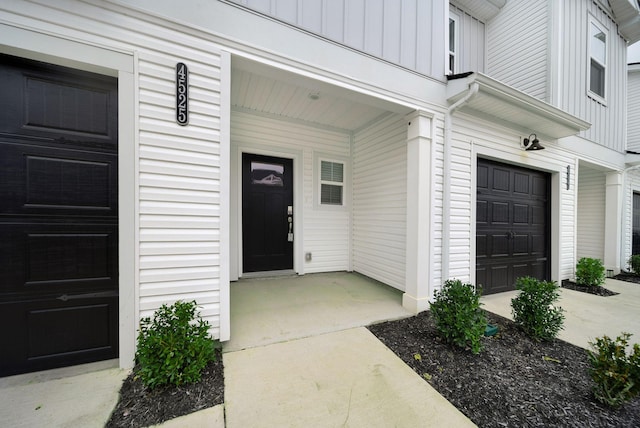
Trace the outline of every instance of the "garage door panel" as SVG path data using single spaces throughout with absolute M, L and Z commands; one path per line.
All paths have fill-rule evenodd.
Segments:
M 1 86 L 4 96 L 0 98 L 0 108 L 4 111 L 0 125 L 0 133 L 45 141 L 62 141 L 67 144 L 77 144 L 83 147 L 90 146 L 117 149 L 117 88 L 113 78 L 87 73 L 80 73 L 69 69 L 2 55 Z
M 8 196 L 0 201 L 1 215 L 57 215 L 112 216 L 117 215 L 117 186 L 114 180 L 117 175 L 117 154 L 72 150 L 55 147 L 45 147 L 4 141 L 0 143 L 0 156 L 2 160 L 0 175 L 0 191 Z
M 3 260 L 9 261 L 3 268 L 3 277 L 7 279 L 2 282 L 2 290 L 7 293 L 57 293 L 68 289 L 72 292 L 95 289 L 117 289 L 118 270 L 116 261 L 117 247 L 117 225 L 103 225 L 43 223 L 0 223 L 0 254 Z M 6 295 L 0 296 L 0 300 L 10 298 Z
M 482 212 L 476 224 L 476 237 L 486 236 L 490 242 L 476 256 L 476 275 L 482 272 L 482 278 L 487 282 L 484 286 L 485 294 L 489 294 L 514 289 L 516 280 L 520 276 L 534 276 L 540 279 L 548 279 L 549 275 L 548 255 L 549 251 L 549 212 L 548 197 L 550 190 L 550 181 L 549 174 L 520 167 L 479 159 L 478 164 L 478 181 L 484 180 L 484 176 L 489 177 L 487 187 L 478 186 L 476 199 L 478 208 L 488 205 L 487 219 Z
M 485 235 L 476 235 L 476 257 L 478 258 L 482 258 L 486 257 L 486 255 L 490 253 L 490 251 L 487 246 L 489 241 L 488 237 Z
M 55 299 L 45 299 L 0 303 L 0 323 L 12 325 L 0 342 L 3 352 L 0 367 L 0 376 L 4 376 L 59 366 L 84 363 L 114 357 L 118 350 L 118 331 L 111 326 L 117 326 L 118 300 L 117 295 L 109 297 L 85 298 L 72 299 L 65 302 Z
M 509 240 L 506 235 L 507 234 L 501 233 L 503 234 L 497 234 L 491 235 L 491 242 L 490 253 L 492 258 L 509 257 Z

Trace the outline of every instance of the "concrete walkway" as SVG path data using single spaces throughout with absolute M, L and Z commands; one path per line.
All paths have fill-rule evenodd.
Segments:
M 471 422 L 381 343 L 363 326 L 373 322 L 410 316 L 400 305 L 401 293 L 358 275 L 344 274 L 309 275 L 301 278 L 242 281 L 232 285 L 232 334 L 235 340 L 226 344 L 223 359 L 225 367 L 225 404 L 167 422 L 161 427 L 210 427 L 214 428 L 277 427 L 387 427 L 474 426 Z M 119 388 L 127 372 L 113 368 L 108 363 L 87 366 L 95 371 L 81 374 L 82 367 L 30 374 L 0 379 L 0 425 L 15 427 L 103 427 L 116 402 Z M 563 289 L 560 304 L 566 311 L 565 329 L 560 334 L 561 339 L 585 348 L 594 337 L 606 334 L 614 337 L 624 330 L 634 334 L 632 342 L 640 342 L 640 286 L 607 279 L 606 287 L 622 294 L 605 298 Z M 515 292 L 482 297 L 485 309 L 510 318 L 510 301 Z

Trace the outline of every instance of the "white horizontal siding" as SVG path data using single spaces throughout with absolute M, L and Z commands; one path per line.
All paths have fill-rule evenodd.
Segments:
M 406 193 L 407 133 L 405 121 L 393 115 L 358 133 L 354 137 L 353 166 L 353 264 L 354 270 L 401 290 L 405 289 L 406 215 Z
M 446 2 L 427 2 L 419 0 L 236 0 L 234 2 L 344 45 L 396 64 L 439 79 L 444 76 L 445 64 L 445 56 L 444 47 Z
M 139 91 L 136 97 L 139 129 L 137 137 L 139 159 L 138 218 L 139 230 L 138 289 L 134 295 L 139 295 L 139 316 L 147 316 L 164 303 L 170 304 L 177 300 L 196 300 L 205 319 L 214 327 L 212 333 L 217 338 L 220 333 L 220 191 L 221 186 L 220 167 L 220 49 L 187 29 L 105 2 L 60 0 L 55 2 L 37 0 L 32 2 L 3 2 L 3 21 L 93 44 L 138 53 L 135 78 Z M 178 61 L 186 63 L 190 71 L 190 124 L 184 128 L 175 124 L 175 65 Z M 119 187 L 130 187 L 134 183 L 119 183 Z
M 627 110 L 627 149 L 636 152 L 640 152 L 640 71 L 628 72 Z
M 349 252 L 350 220 L 350 209 L 347 195 L 347 205 L 343 210 L 317 206 L 318 190 L 314 177 L 315 162 L 319 153 L 330 160 L 332 156 L 349 159 L 350 153 L 350 136 L 346 134 L 260 116 L 234 110 L 232 114 L 231 130 L 233 148 L 260 149 L 262 153 L 272 151 L 278 153 L 288 153 L 302 152 L 302 181 L 293 184 L 303 186 L 303 253 L 312 252 L 312 261 L 304 261 L 304 273 L 338 271 L 349 270 L 350 257 Z M 347 175 L 344 180 L 348 180 L 349 163 L 347 166 Z
M 579 169 L 578 180 L 577 245 L 577 259 L 584 257 L 596 258 L 604 261 L 604 254 L 605 202 L 606 178 L 603 172 L 581 165 Z
M 534 0 L 532 1 L 508 1 L 497 16 L 487 24 L 487 72 L 492 77 L 537 98 L 547 101 L 548 52 L 548 11 L 548 0 Z

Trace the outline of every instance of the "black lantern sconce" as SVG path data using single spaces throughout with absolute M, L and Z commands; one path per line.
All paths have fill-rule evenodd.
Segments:
M 541 145 L 540 144 L 536 134 L 531 134 L 528 138 L 524 138 L 521 144 L 521 147 L 525 150 L 530 151 L 534 151 L 546 149 Z

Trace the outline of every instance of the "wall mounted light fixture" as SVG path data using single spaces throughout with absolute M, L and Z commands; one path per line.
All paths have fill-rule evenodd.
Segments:
M 536 134 L 530 134 L 528 138 L 524 138 L 521 144 L 521 147 L 525 150 L 530 151 L 541 150 L 545 149 L 544 147 L 540 145 L 539 141 Z

